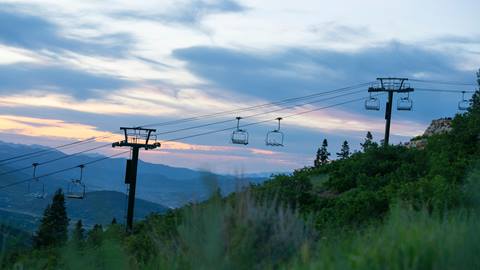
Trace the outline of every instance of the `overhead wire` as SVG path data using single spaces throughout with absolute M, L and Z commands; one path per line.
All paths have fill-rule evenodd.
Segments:
M 3 189 L 17 185 L 28 182 L 29 181 L 46 177 L 50 176 L 64 172 L 77 168 L 82 165 L 86 166 L 103 161 L 104 160 L 112 158 L 127 153 L 129 153 L 129 149 L 128 151 L 125 151 L 108 156 L 107 156 L 97 159 L 78 165 L 54 171 L 44 174 L 38 176 L 32 177 L 19 181 L 14 182 L 6 185 L 0 186 L 0 190 Z
M 197 116 L 177 120 L 151 124 L 142 126 L 142 127 L 153 126 L 162 126 L 185 122 L 194 121 L 210 117 L 220 116 L 229 113 L 247 111 L 272 106 L 277 106 L 283 104 L 328 94 L 340 91 L 353 90 L 359 87 L 370 84 L 371 82 L 329 91 L 301 97 L 286 99 L 281 101 L 268 103 L 244 108 L 216 113 Z M 0 160 L 0 163 L 33 155 L 49 152 L 57 149 L 90 142 L 94 141 L 101 137 L 93 137 L 84 140 L 61 145 L 52 149 L 46 149 Z M 360 91 L 343 94 L 328 98 L 294 105 L 289 107 L 284 107 L 268 112 L 264 112 L 244 117 L 247 118 L 254 117 L 279 111 L 293 108 L 353 94 L 359 93 Z M 362 97 L 342 102 L 317 108 L 288 115 L 281 118 L 288 118 L 313 112 L 358 101 L 366 97 Z M 227 128 L 205 132 L 166 140 L 162 141 L 163 143 L 183 140 L 196 137 L 227 131 L 234 129 L 236 127 L 229 127 Z M 39 165 L 43 165 L 84 153 L 105 147 L 111 144 L 106 144 L 74 153 L 69 155 L 39 163 Z M 222 123 L 230 122 L 232 120 L 225 120 L 187 128 L 180 129 L 159 133 L 156 135 L 165 134 L 169 134 Z M 447 92 L 452 93 L 472 93 L 476 91 L 471 91 L 444 89 L 420 88 L 416 88 L 416 91 Z M 460 85 L 475 85 L 470 84 L 451 82 L 442 82 L 411 79 L 410 81 L 445 84 Z M 52 172 L 34 178 L 46 177 L 79 167 L 75 166 Z M 117 154 L 101 158 L 84 164 L 85 165 L 97 162 L 130 152 L 126 151 Z M 269 119 L 241 125 L 241 127 L 251 126 L 269 122 L 275 119 Z M 0 176 L 17 171 L 28 169 L 27 167 L 0 174 Z M 1 189 L 12 186 L 12 183 L 4 186 L 0 186 Z M 32 178 L 20 181 L 23 183 L 32 180 Z M 104 137 L 112 137 L 112 135 Z
M 309 105 L 329 100 L 350 95 L 358 94 L 359 93 L 364 92 L 364 90 L 358 90 L 360 91 L 356 91 L 338 95 L 331 97 L 316 100 L 299 104 L 297 104 L 287 107 L 281 107 L 277 109 L 270 111 L 258 113 L 242 117 L 242 119 L 245 119 L 259 116 L 276 112 L 290 109 L 302 106 Z M 236 121 L 236 119 L 229 119 L 227 120 L 223 120 L 205 124 L 173 130 L 163 132 L 155 133 L 155 135 L 163 135 L 180 132 L 182 131 L 186 131 L 199 128 L 226 123 L 233 122 L 231 121 Z
M 107 144 L 102 144 L 102 145 L 87 149 L 77 152 L 59 157 L 49 160 L 43 162 L 37 163 L 37 166 L 39 166 L 55 162 L 61 160 L 73 157 L 87 152 L 100 149 L 112 145 L 109 143 Z M 17 172 L 26 170 L 32 168 L 32 165 L 31 165 L 24 167 L 15 169 L 5 172 L 0 173 L 0 176 L 11 174 Z
M 349 90 L 351 88 L 353 89 L 371 84 L 373 82 L 366 82 L 337 89 L 313 94 L 276 101 L 247 107 L 230 110 L 209 114 L 202 115 L 180 119 L 170 121 L 155 123 L 147 124 L 138 127 L 145 127 L 162 126 L 171 125 L 189 122 L 193 121 L 200 120 L 211 117 L 215 117 L 232 113 L 240 112 L 258 109 L 266 107 L 280 105 L 306 99 L 308 99 L 323 95 L 325 95 L 339 91 Z M 109 137 L 113 137 L 111 136 L 93 137 L 82 140 L 53 147 L 15 156 L 3 159 L 0 159 L 0 164 L 10 164 L 14 161 L 7 163 L 3 163 L 8 161 L 20 159 L 18 161 L 30 159 L 31 157 L 35 157 L 45 155 L 54 151 L 54 150 L 63 148 L 71 146 L 95 142 L 98 139 Z
M 67 148 L 76 147 L 82 145 L 93 143 L 100 139 L 104 139 L 112 137 L 117 135 L 107 135 L 109 136 L 94 137 L 84 140 L 72 143 L 66 144 L 62 146 L 51 148 L 36 151 L 5 159 L 4 158 L 1 162 L 0 160 L 0 165 L 6 165 L 30 159 L 37 157 L 43 156 L 54 152 L 58 149 L 63 148 Z
M 353 99 L 347 101 L 330 105 L 309 110 L 291 114 L 283 117 L 281 118 L 290 118 L 295 116 L 313 112 L 325 109 L 343 105 L 350 103 L 356 102 L 362 100 L 363 100 L 367 97 L 363 97 L 359 98 Z M 231 130 L 237 128 L 232 126 L 232 127 L 225 128 L 206 132 L 176 138 L 160 141 L 163 143 L 170 142 L 174 142 L 196 137 L 213 134 Z M 273 119 L 263 120 L 259 121 L 241 125 L 238 127 L 246 127 L 274 121 L 275 119 L 271 118 Z M 374 96 L 378 96 L 383 94 L 377 94 L 375 95 L 371 95 Z
M 156 127 L 176 124 L 193 121 L 214 117 L 235 113 L 246 111 L 254 110 L 266 107 L 274 106 L 278 106 L 287 103 L 295 102 L 301 100 L 314 98 L 316 97 L 333 93 L 340 91 L 350 90 L 365 86 L 370 84 L 373 82 L 366 82 L 358 84 L 327 91 L 298 97 L 290 98 L 285 99 L 277 101 L 265 103 L 257 105 L 230 110 L 215 113 L 207 114 L 191 117 L 169 121 L 148 124 L 139 126 L 140 127 Z
M 38 176 L 29 178 L 2 186 L 0 186 L 0 190 L 6 188 L 16 185 L 24 183 L 32 180 L 42 178 L 53 175 L 63 172 L 71 170 L 79 167 L 79 165 L 74 166 L 51 172 Z M 361 100 L 362 100 L 366 97 L 358 98 L 322 107 L 300 112 L 291 114 L 284 117 L 284 118 L 288 118 L 303 114 L 321 110 L 337 106 L 343 105 Z M 210 134 L 217 133 L 225 131 L 232 130 L 232 126 L 224 129 L 211 131 L 177 138 L 168 140 L 162 142 L 170 142 L 182 140 L 190 138 L 202 136 Z M 85 166 L 108 159 L 117 156 L 127 153 L 130 153 L 130 149 L 122 152 L 85 163 L 81 164 Z M 271 119 L 267 120 L 259 121 L 243 125 L 241 126 L 244 127 L 251 126 L 272 121 Z M 378 94 L 374 96 L 381 95 L 382 94 Z
M 418 79 L 410 79 L 407 81 L 419 82 L 424 83 L 439 84 L 448 85 L 467 86 L 478 86 L 478 84 L 474 83 L 457 82 L 449 81 L 428 80 Z

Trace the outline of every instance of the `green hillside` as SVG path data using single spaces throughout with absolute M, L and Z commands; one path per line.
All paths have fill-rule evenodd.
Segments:
M 209 200 L 160 214 L 153 214 L 136 224 L 133 234 L 125 234 L 121 225 L 114 224 L 104 230 L 98 227 L 90 231 L 85 239 L 73 239 L 62 245 L 55 245 L 21 254 L 9 255 L 3 260 L 4 268 L 12 267 L 15 263 L 29 269 L 301 269 L 480 269 L 480 237 L 478 233 L 480 226 L 479 204 L 480 200 L 480 94 L 477 90 L 468 113 L 455 115 L 451 132 L 428 137 L 425 148 L 419 149 L 398 145 L 383 147 L 372 141 L 366 140 L 362 151 L 345 158 L 298 170 L 289 175 L 276 175 L 263 184 L 253 185 L 225 198 L 215 191 Z

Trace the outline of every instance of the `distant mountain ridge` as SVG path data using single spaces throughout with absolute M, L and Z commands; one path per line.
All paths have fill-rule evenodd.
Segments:
M 146 215 L 148 211 L 165 211 L 165 209 L 178 207 L 188 202 L 204 200 L 217 186 L 225 195 L 248 183 L 261 183 L 265 177 L 246 177 L 239 179 L 234 176 L 227 176 L 158 164 L 151 164 L 140 160 L 138 174 L 137 198 L 143 202 L 137 204 L 136 210 L 141 217 Z M 81 217 L 93 222 L 105 222 L 104 217 L 110 221 L 113 216 L 122 221 L 123 217 L 118 217 L 119 209 L 124 207 L 126 187 L 124 183 L 125 159 L 121 158 L 113 158 L 89 165 L 84 170 L 84 180 L 89 194 L 85 200 L 77 202 L 72 202 L 72 216 Z M 0 164 L 0 173 L 29 166 L 34 162 L 42 162 L 63 157 L 67 155 L 54 149 L 43 146 L 14 144 L 0 142 L 0 160 L 19 155 L 32 153 L 39 150 L 48 149 L 52 151 L 43 156 L 32 159 L 16 161 L 10 164 Z M 42 202 L 38 203 L 26 199 L 27 189 L 27 183 L 0 190 L 0 207 L 9 210 L 40 214 L 46 204 Z M 88 154 L 80 154 L 38 167 L 37 175 L 87 163 L 99 157 Z M 51 194 L 58 188 L 67 189 L 70 180 L 79 177 L 79 170 L 71 170 L 41 179 L 45 186 L 47 193 Z M 0 176 L 0 184 L 3 185 L 30 178 L 33 170 L 29 169 L 11 174 Z M 87 214 L 91 211 L 91 207 L 98 207 L 107 211 L 109 215 L 102 215 L 97 218 L 90 218 Z M 78 147 L 78 151 L 90 148 L 91 146 Z M 114 207 L 111 213 L 106 205 Z M 91 200 L 95 200 L 95 205 L 91 205 Z M 28 208 L 28 203 L 33 206 Z M 28 202 L 25 206 L 24 202 Z

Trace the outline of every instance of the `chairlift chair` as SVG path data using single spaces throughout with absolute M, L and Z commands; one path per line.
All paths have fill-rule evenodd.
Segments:
M 468 109 L 470 106 L 470 102 L 466 99 L 465 98 L 465 91 L 462 91 L 462 100 L 458 102 L 458 109 L 463 111 L 468 110 Z
M 76 179 L 72 179 L 70 183 L 68 185 L 67 192 L 65 196 L 68 198 L 73 199 L 83 199 L 85 198 L 86 188 L 85 184 L 83 182 L 83 170 L 85 166 L 81 165 L 77 167 L 81 168 L 80 169 L 80 178 Z
M 248 145 L 249 141 L 248 142 L 249 136 L 249 135 L 247 131 L 243 129 L 240 129 L 240 120 L 242 119 L 241 117 L 237 117 L 237 127 L 235 131 L 233 131 L 231 138 L 231 142 L 234 144 Z
M 409 94 L 407 91 L 407 96 L 405 97 L 401 97 L 397 102 L 397 110 L 402 111 L 411 111 L 411 110 L 413 106 L 413 101 L 409 98 Z
M 376 110 L 376 111 L 380 110 L 380 102 L 378 98 L 372 96 L 370 92 L 370 96 L 369 98 L 365 100 L 365 109 L 368 110 Z
M 268 132 L 266 138 L 266 145 L 269 146 L 284 146 L 284 136 L 283 132 L 280 131 L 280 123 L 282 119 L 283 118 L 277 118 L 276 120 L 278 121 L 278 125 L 277 129 L 273 130 Z
M 28 186 L 27 195 L 34 198 L 39 199 L 44 199 L 46 198 L 45 185 L 40 179 L 36 177 L 36 173 L 37 167 L 40 163 L 34 163 L 32 164 L 33 168 L 33 175 L 32 180 L 28 182 Z

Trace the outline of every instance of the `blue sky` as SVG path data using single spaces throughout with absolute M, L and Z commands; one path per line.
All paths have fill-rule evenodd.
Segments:
M 433 1 L 248 1 L 220 0 L 166 1 L 0 1 L 0 140 L 20 143 L 54 145 L 91 136 L 109 136 L 121 126 L 163 122 L 200 114 L 205 114 L 320 92 L 371 81 L 380 76 L 405 76 L 413 79 L 475 82 L 475 72 L 480 66 L 480 31 L 478 27 L 479 2 L 474 0 L 452 1 L 441 0 Z M 286 147 L 270 148 L 264 145 L 265 132 L 276 127 L 274 122 L 249 128 L 252 143 L 247 147 L 230 145 L 228 132 L 164 144 L 161 150 L 143 154 L 144 160 L 182 167 L 207 169 L 224 173 L 287 171 L 311 164 L 317 147 L 325 137 L 329 140 L 331 153 L 335 153 L 343 140 L 348 140 L 355 150 L 369 129 L 377 140 L 383 137 L 383 112 L 364 111 L 362 101 L 286 119 L 282 127 L 286 135 Z M 432 119 L 455 114 L 459 94 L 413 93 L 414 107 L 413 112 L 395 112 L 391 140 L 396 143 L 422 133 Z M 330 105 L 367 94 L 363 93 L 248 119 L 245 123 L 277 117 Z M 163 136 L 159 139 L 168 139 L 233 126 L 234 122 Z M 414 87 L 472 90 L 472 87 L 447 86 L 412 83 Z M 206 123 L 206 121 L 158 128 L 160 132 Z M 238 115 L 229 115 L 208 121 L 232 119 Z M 113 154 L 115 149 L 103 149 L 101 153 Z

